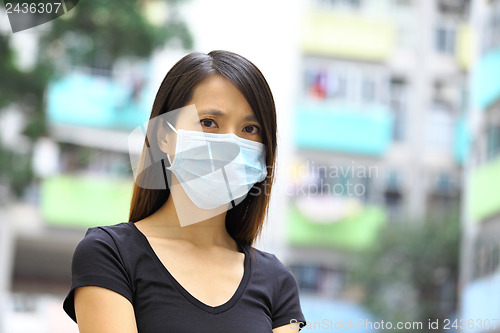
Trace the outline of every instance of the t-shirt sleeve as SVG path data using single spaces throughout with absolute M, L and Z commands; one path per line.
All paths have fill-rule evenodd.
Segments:
M 277 262 L 276 263 L 277 272 L 278 280 L 277 278 L 278 285 L 276 288 L 276 293 L 273 298 L 272 317 L 272 327 L 273 329 L 284 325 L 291 324 L 301 328 L 305 325 L 306 321 L 301 309 L 299 295 L 298 285 L 290 269 L 283 264 L 275 257 Z
M 119 293 L 132 302 L 132 291 L 131 284 L 118 248 L 114 240 L 108 232 L 101 228 L 90 228 L 84 237 L 77 246 L 73 255 L 72 264 L 72 282 L 70 290 L 63 303 L 63 308 L 68 315 L 76 322 L 76 317 L 74 305 L 74 292 L 76 288 L 86 286 L 96 286 L 105 288 Z

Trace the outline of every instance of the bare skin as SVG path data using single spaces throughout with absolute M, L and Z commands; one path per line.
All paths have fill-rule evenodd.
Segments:
M 237 289 L 243 276 L 245 254 L 239 251 L 236 241 L 228 234 L 225 225 L 225 210 L 218 214 L 200 222 L 181 227 L 176 208 L 181 206 L 185 209 L 199 210 L 189 199 L 185 193 L 177 193 L 175 205 L 172 194 L 160 209 L 146 218 L 135 223 L 136 227 L 145 235 L 159 259 L 178 282 L 193 296 L 201 302 L 213 307 L 221 305 L 229 301 Z M 187 104 L 195 104 L 203 131 L 215 133 L 233 133 L 243 138 L 261 142 L 260 126 L 256 120 L 252 110 L 243 96 L 235 86 L 223 77 L 215 75 L 206 79 L 195 88 L 192 100 Z M 132 305 L 126 298 L 115 292 L 99 287 L 81 287 L 75 291 L 75 307 L 80 333 L 137 333 L 137 329 Z M 297 332 L 300 330 L 290 325 L 285 325 L 272 330 L 276 333 Z M 173 153 L 175 139 L 167 136 L 165 149 Z M 182 121 L 175 126 L 182 129 Z M 174 185 L 176 180 L 173 175 Z

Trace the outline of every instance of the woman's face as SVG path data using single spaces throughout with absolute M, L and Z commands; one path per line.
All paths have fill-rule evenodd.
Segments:
M 200 122 L 201 128 L 204 132 L 216 133 L 220 134 L 233 133 L 242 138 L 255 141 L 262 142 L 261 131 L 261 126 L 258 122 L 250 106 L 240 91 L 227 79 L 219 75 L 212 75 L 195 87 L 192 98 L 186 105 L 194 104 L 196 108 Z M 183 128 L 183 120 L 181 116 L 176 123 L 178 128 Z
M 233 133 L 242 138 L 259 142 L 262 142 L 262 129 L 250 106 L 240 91 L 227 79 L 219 75 L 211 75 L 195 87 L 192 98 L 186 105 L 194 105 L 197 112 L 197 117 L 190 112 L 180 112 L 175 122 L 176 129 L 195 130 L 201 130 L 205 132 L 222 134 Z M 171 130 L 167 136 L 167 145 L 166 149 L 172 156 L 175 152 L 176 136 Z

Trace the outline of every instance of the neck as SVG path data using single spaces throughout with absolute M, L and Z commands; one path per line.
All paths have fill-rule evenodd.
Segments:
M 225 224 L 227 206 L 224 206 L 209 210 L 201 209 L 193 204 L 173 175 L 171 190 L 168 200 L 153 214 L 147 218 L 149 220 L 148 224 L 155 227 L 157 236 L 172 238 L 189 242 L 198 247 L 209 247 L 220 246 L 233 249 L 237 249 L 236 243 L 227 231 Z

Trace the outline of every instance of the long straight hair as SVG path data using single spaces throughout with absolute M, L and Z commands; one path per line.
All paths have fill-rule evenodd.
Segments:
M 271 190 L 274 179 L 274 168 L 277 142 L 276 135 L 277 130 L 275 105 L 271 91 L 264 77 L 258 68 L 246 58 L 231 52 L 218 50 L 206 54 L 194 52 L 185 56 L 175 64 L 167 74 L 160 86 L 153 104 L 150 120 L 162 114 L 185 106 L 192 99 L 194 88 L 210 75 L 221 75 L 230 81 L 242 94 L 250 106 L 261 126 L 263 143 L 266 148 L 266 162 L 268 174 L 265 180 L 254 185 L 245 199 L 233 208 L 227 211 L 225 223 L 228 233 L 238 242 L 251 245 L 260 234 L 264 220 L 267 215 Z M 167 188 L 162 190 L 142 188 L 135 183 L 130 208 L 129 221 L 134 222 L 144 219 L 158 210 L 168 199 L 171 191 Z M 145 145 L 150 148 L 150 143 L 146 137 Z

